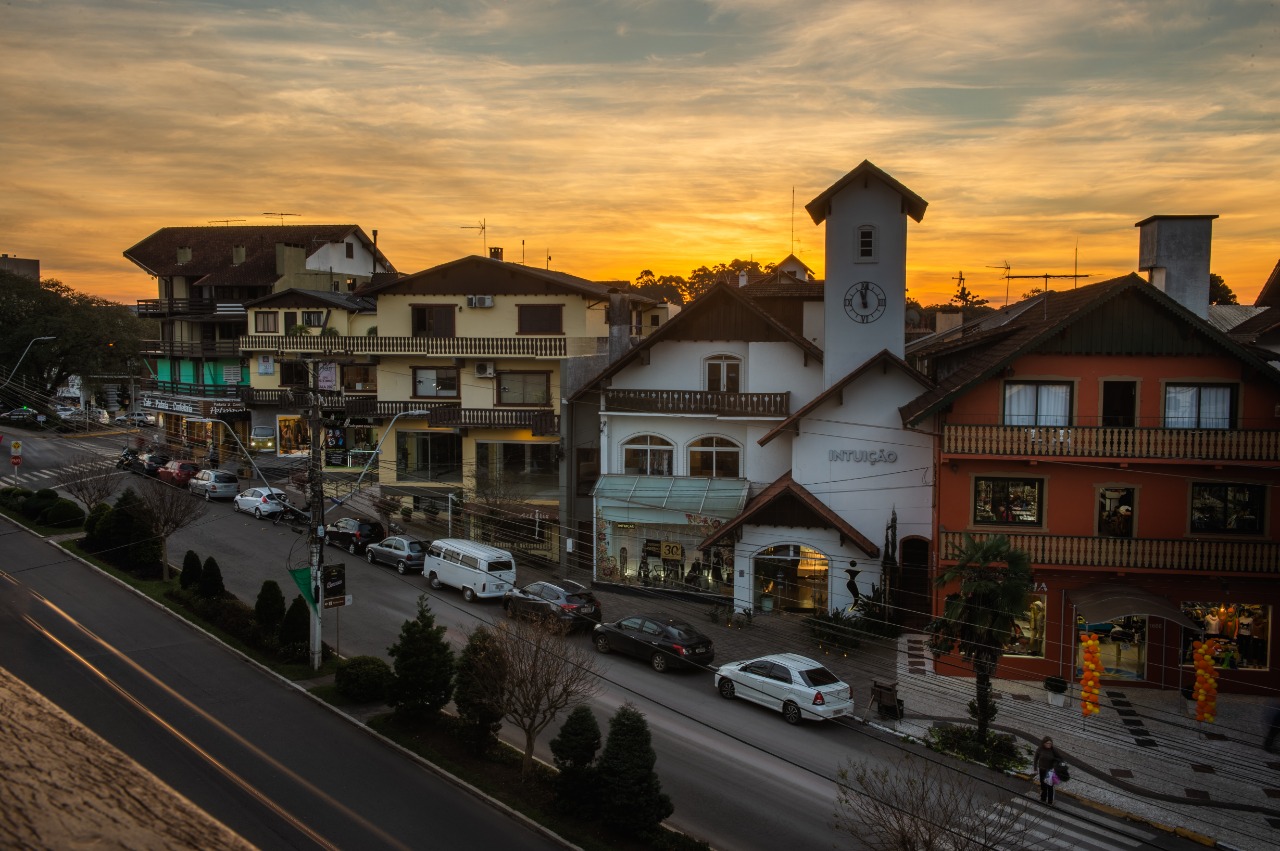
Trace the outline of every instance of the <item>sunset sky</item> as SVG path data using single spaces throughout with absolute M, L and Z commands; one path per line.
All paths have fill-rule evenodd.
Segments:
M 947 301 L 962 270 L 971 289 L 1001 305 L 1006 260 L 1015 274 L 1071 273 L 1078 243 L 1079 271 L 1099 280 L 1135 269 L 1138 235 L 1133 223 L 1154 214 L 1216 214 L 1212 268 L 1249 304 L 1280 257 L 1280 8 L 1275 0 L 1003 2 L 913 2 L 902 0 L 534 0 L 525 2 L 361 0 L 8 0 L 0 9 L 0 252 L 40 260 L 43 275 L 124 302 L 156 295 L 154 284 L 121 253 L 159 228 L 229 219 L 270 225 L 263 212 L 296 212 L 289 222 L 358 223 L 404 273 L 483 251 L 478 223 L 487 222 L 486 242 L 518 260 L 594 279 L 634 279 L 644 268 L 664 276 L 738 258 L 772 262 L 793 252 L 822 275 L 822 235 L 802 206 L 867 158 L 930 202 L 923 223 L 911 225 L 909 293 L 926 304 Z M 1014 300 L 1035 283 L 1013 280 Z

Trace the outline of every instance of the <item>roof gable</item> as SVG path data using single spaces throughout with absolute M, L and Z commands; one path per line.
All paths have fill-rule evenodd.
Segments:
M 347 310 L 353 312 L 371 312 L 376 308 L 372 300 L 348 294 L 290 288 L 283 291 L 245 302 L 245 308 L 259 308 L 318 307 Z
M 900 195 L 903 203 L 902 211 L 919 223 L 922 218 L 929 203 L 868 160 L 864 161 L 806 205 L 806 209 L 809 213 L 815 224 L 821 224 L 827 217 L 831 199 L 859 179 L 874 178 L 884 183 Z
M 1280 260 L 1275 267 L 1261 289 L 1255 301 L 1255 306 L 1280 307 Z
M 569 294 L 603 299 L 618 290 L 615 285 L 595 282 L 567 274 L 479 256 L 471 255 L 362 290 L 362 295 L 449 295 L 472 294 L 499 295 L 558 295 Z M 625 293 L 626 297 L 633 301 L 651 302 L 649 298 L 633 293 Z

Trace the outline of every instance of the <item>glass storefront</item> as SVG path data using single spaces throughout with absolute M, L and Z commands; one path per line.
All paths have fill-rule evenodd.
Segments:
M 768 613 L 777 609 L 787 611 L 828 611 L 828 583 L 829 567 L 827 557 L 818 551 L 803 545 L 788 544 L 766 548 L 756 555 L 753 562 L 754 574 L 754 605 L 757 610 Z
M 1184 665 L 1191 665 L 1192 642 L 1203 639 L 1215 639 L 1219 645 L 1215 660 L 1220 668 L 1269 670 L 1270 622 L 1271 606 L 1259 604 L 1220 602 L 1182 602 L 1181 607 L 1185 615 L 1202 628 L 1198 634 L 1185 629 L 1181 660 Z
M 1146 680 L 1147 638 L 1147 620 L 1145 616 L 1127 615 L 1110 621 L 1098 622 L 1089 622 L 1082 616 L 1077 616 L 1077 633 L 1094 633 L 1098 636 L 1102 664 L 1104 669 L 1101 675 L 1104 679 Z M 1077 676 L 1083 672 L 1083 661 L 1081 644 L 1077 640 L 1075 648 Z
M 680 588 L 727 595 L 732 592 L 734 575 L 732 546 L 726 546 L 699 550 L 696 545 L 706 536 L 706 530 L 700 526 L 665 526 L 617 522 L 611 523 L 600 562 L 600 579 L 656 587 Z
M 1045 644 L 1046 594 L 1033 594 L 1030 598 L 1028 609 L 1015 619 L 1013 633 L 1004 648 L 1004 654 L 1012 656 L 1043 657 Z

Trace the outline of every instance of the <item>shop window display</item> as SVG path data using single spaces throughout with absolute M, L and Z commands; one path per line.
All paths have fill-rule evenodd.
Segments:
M 1134 498 L 1135 490 L 1131 488 L 1104 488 L 1099 490 L 1098 511 L 1098 534 L 1103 537 L 1124 538 L 1133 538 L 1134 518 Z
M 803 545 L 779 545 L 766 548 L 756 555 L 753 562 L 755 582 L 755 608 L 766 613 L 776 610 L 803 611 L 827 611 L 829 565 L 826 555 Z
M 1214 660 L 1218 667 L 1232 669 L 1269 669 L 1270 622 L 1271 606 L 1259 604 L 1242 604 L 1230 602 L 1184 602 L 1181 607 L 1186 616 L 1201 627 L 1199 633 L 1184 629 L 1182 657 L 1183 664 L 1190 665 L 1193 642 L 1205 639 L 1216 639 L 1219 648 Z
M 1039 657 L 1044 657 L 1046 606 L 1046 596 L 1042 594 L 1031 595 L 1027 611 L 1015 619 L 1013 634 L 1003 648 L 1005 655 Z
M 1017 525 L 1038 526 L 1042 524 L 1042 505 L 1043 481 L 1039 479 L 1018 479 L 981 477 L 974 480 L 974 522 L 982 524 Z
M 1104 667 L 1102 674 L 1103 679 L 1140 680 L 1146 679 L 1147 621 L 1145 616 L 1135 614 L 1100 622 L 1089 622 L 1084 615 L 1077 615 L 1077 633 L 1093 633 L 1097 635 L 1100 648 L 1100 657 Z M 1077 675 L 1083 672 L 1083 649 L 1080 642 L 1076 642 L 1076 659 Z

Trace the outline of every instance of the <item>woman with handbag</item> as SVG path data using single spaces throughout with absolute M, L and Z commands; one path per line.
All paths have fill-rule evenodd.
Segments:
M 1054 805 L 1054 788 L 1060 781 L 1055 770 L 1059 763 L 1065 762 L 1062 753 L 1055 748 L 1051 737 L 1045 737 L 1042 741 L 1033 758 L 1033 769 L 1040 784 L 1040 801 L 1050 806 Z

